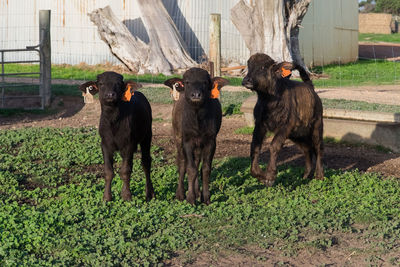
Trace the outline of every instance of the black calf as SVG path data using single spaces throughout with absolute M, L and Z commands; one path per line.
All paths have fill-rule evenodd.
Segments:
M 288 62 L 277 63 L 267 55 L 263 54 L 255 54 L 250 57 L 248 61 L 248 73 L 242 83 L 246 88 L 257 91 L 258 99 L 254 109 L 255 127 L 251 147 L 251 174 L 261 182 L 269 186 L 273 185 L 276 175 L 276 161 L 278 153 L 283 145 L 284 141 L 289 138 L 298 145 L 305 155 L 305 167 L 304 178 L 309 177 L 312 170 L 312 160 L 314 155 L 316 158 L 315 179 L 322 179 L 324 177 L 322 164 L 323 144 L 323 131 L 322 104 L 320 99 L 314 90 L 313 84 L 305 70 L 301 67 Z M 268 129 L 274 133 L 274 137 L 270 146 L 270 159 L 266 173 L 262 172 L 259 166 L 259 156 L 263 140 Z M 298 69 L 303 82 L 294 81 L 284 77 L 290 75 L 292 69 Z
M 120 173 L 123 183 L 121 195 L 124 200 L 131 200 L 131 194 L 129 185 L 132 168 L 133 153 L 137 151 L 137 145 L 140 144 L 142 165 L 146 178 L 146 201 L 154 197 L 154 191 L 150 177 L 151 161 L 150 150 L 152 135 L 152 118 L 151 107 L 145 96 L 140 92 L 136 91 L 141 85 L 131 81 L 124 82 L 123 78 L 120 74 L 113 72 L 105 72 L 97 76 L 97 80 L 84 83 L 80 86 L 80 90 L 86 92 L 88 87 L 89 92 L 93 95 L 99 92 L 99 98 L 101 106 L 101 113 L 99 129 L 99 133 L 101 137 L 101 144 L 104 161 L 105 173 L 105 189 L 103 199 L 108 202 L 112 199 L 111 192 L 111 182 L 114 176 L 113 163 L 114 152 L 119 151 L 123 160 Z
M 183 79 L 175 78 L 170 79 L 164 82 L 164 84 L 179 91 L 180 95 L 174 103 L 172 118 L 174 136 L 177 149 L 177 162 L 179 174 L 179 178 L 178 187 L 176 193 L 176 198 L 182 201 L 185 197 L 184 178 L 186 171 L 188 175 L 188 191 L 186 199 L 189 203 L 194 204 L 195 200 L 200 196 L 200 192 L 198 178 L 198 171 L 201 160 L 203 165 L 201 171 L 202 181 L 202 193 L 201 198 L 203 203 L 210 204 L 209 179 L 211 171 L 212 162 L 216 147 L 216 137 L 220 129 L 222 116 L 221 106 L 218 99 L 219 90 L 229 82 L 223 78 L 217 77 L 211 79 L 207 71 L 199 68 L 192 68 L 184 73 Z

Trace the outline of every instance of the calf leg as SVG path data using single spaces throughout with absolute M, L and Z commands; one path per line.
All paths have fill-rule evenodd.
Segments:
M 102 151 L 104 162 L 105 182 L 105 187 L 103 196 L 103 200 L 106 201 L 110 201 L 112 200 L 111 189 L 111 183 L 114 176 L 113 163 L 113 157 L 114 151 L 110 149 L 109 150 L 106 146 L 102 145 Z
M 212 166 L 212 162 L 215 151 L 216 145 L 215 139 L 211 141 L 204 147 L 202 155 L 203 155 L 202 176 L 202 202 L 209 206 L 210 203 L 209 179 L 211 171 Z
M 322 119 L 318 120 L 314 127 L 313 136 L 313 148 L 315 152 L 316 156 L 316 160 L 315 177 L 316 179 L 323 180 L 324 176 L 323 166 L 322 162 L 323 152 L 323 142 L 322 123 Z
M 146 196 L 146 201 L 150 201 L 151 199 L 155 197 L 154 189 L 152 183 L 150 176 L 151 166 L 151 154 L 150 156 L 151 141 L 152 135 L 150 134 L 140 143 L 141 149 L 141 162 L 143 170 L 145 174 L 146 180 L 146 186 L 145 190 Z
M 259 163 L 259 157 L 263 141 L 265 137 L 267 131 L 267 127 L 264 123 L 260 121 L 256 121 L 255 128 L 253 132 L 250 155 L 251 157 L 251 175 L 256 178 L 261 182 L 263 182 L 265 178 L 265 175 L 260 168 Z
M 199 175 L 196 175 L 196 177 L 194 183 L 195 198 L 198 199 L 200 196 L 199 177 Z M 201 158 L 201 152 L 198 148 L 195 153 L 195 161 L 196 171 L 197 169 L 198 171 Z M 200 174 L 202 178 L 202 173 L 200 173 Z
M 126 201 L 130 201 L 132 197 L 131 195 L 130 186 L 130 180 L 132 171 L 133 151 L 128 151 L 124 153 L 121 153 L 122 159 L 122 163 L 120 175 L 123 183 L 121 191 L 121 195 L 122 199 Z
M 185 142 L 183 146 L 186 160 L 186 169 L 188 177 L 188 192 L 186 198 L 186 199 L 189 203 L 193 205 L 195 202 L 196 197 L 195 194 L 195 180 L 197 179 L 198 169 L 196 169 L 196 165 L 195 163 L 193 147 L 191 143 L 192 142 Z
M 270 158 L 267 170 L 267 174 L 265 180 L 262 182 L 267 186 L 271 186 L 274 184 L 276 177 L 276 172 L 277 158 L 278 154 L 282 147 L 287 137 L 286 132 L 285 130 L 281 130 L 277 132 L 277 133 L 274 137 L 271 143 L 270 148 Z
M 183 201 L 185 198 L 184 179 L 186 171 L 186 163 L 182 145 L 181 141 L 177 140 L 176 139 L 177 149 L 177 163 L 179 175 L 178 182 L 178 186 L 176 192 L 176 199 Z
M 296 142 L 296 143 L 304 153 L 305 159 L 305 169 L 304 173 L 303 178 L 310 178 L 310 176 L 312 169 L 312 157 L 314 153 L 314 150 L 311 144 L 304 142 Z

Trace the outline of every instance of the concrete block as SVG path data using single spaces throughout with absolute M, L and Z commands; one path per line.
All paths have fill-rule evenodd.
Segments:
M 324 137 L 332 137 L 344 141 L 369 144 L 374 145 L 380 145 L 390 149 L 395 152 L 400 152 L 400 113 L 388 113 L 364 111 L 357 111 L 337 109 L 324 109 Z M 254 126 L 253 110 L 258 97 L 255 95 L 248 98 L 242 105 L 241 110 L 244 114 L 245 120 L 249 126 Z

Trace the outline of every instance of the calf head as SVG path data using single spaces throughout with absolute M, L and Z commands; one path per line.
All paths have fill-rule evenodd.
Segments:
M 219 77 L 215 77 L 211 79 L 209 74 L 206 70 L 199 68 L 192 68 L 184 72 L 183 79 L 177 78 L 171 78 L 163 83 L 168 86 L 172 89 L 184 94 L 184 97 L 187 102 L 194 106 L 201 106 L 207 99 L 212 98 L 218 98 L 221 88 L 229 83 L 229 81 L 223 78 Z
M 293 63 L 285 62 L 278 63 L 268 56 L 267 54 L 258 53 L 251 56 L 248 61 L 248 72 L 242 81 L 242 85 L 247 88 L 253 90 L 261 92 L 272 95 L 276 95 L 276 90 L 275 86 L 277 81 L 281 79 L 289 78 L 294 67 Z
M 132 81 L 123 82 L 123 76 L 117 73 L 113 72 L 105 72 L 98 75 L 96 81 L 90 81 L 83 84 L 78 87 L 82 92 L 87 93 L 87 92 L 93 95 L 99 93 L 99 99 L 101 104 L 111 106 L 116 105 L 122 101 L 129 102 L 131 97 L 137 89 L 141 88 L 141 85 Z

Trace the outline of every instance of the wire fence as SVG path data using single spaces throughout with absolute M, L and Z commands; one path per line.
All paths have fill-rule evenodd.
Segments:
M 111 69 L 123 72 L 127 70 L 111 52 L 106 44 L 99 37 L 96 26 L 90 21 L 87 14 L 100 7 L 110 5 L 113 11 L 127 27 L 131 33 L 145 42 L 150 42 L 135 1 L 109 1 L 103 0 L 85 1 L 73 0 L 69 1 L 53 0 L 24 1 L 20 0 L 12 1 L 0 0 L 0 49 L 19 48 L 36 44 L 39 38 L 38 9 L 52 9 L 51 18 L 52 74 L 52 79 L 88 80 L 93 78 L 92 73 L 100 70 Z M 314 83 L 319 87 L 332 87 L 355 86 L 367 84 L 400 84 L 400 44 L 384 45 L 375 44 L 357 46 L 358 35 L 353 33 L 357 25 L 352 25 L 354 19 L 350 20 L 343 17 L 350 8 L 344 5 L 337 9 L 338 15 L 329 11 L 335 8 L 335 1 L 329 2 L 330 7 L 323 11 L 319 11 L 321 3 L 314 1 L 303 21 L 300 37 L 302 55 L 315 74 Z M 230 19 L 230 10 L 239 0 L 216 1 L 212 0 L 193 1 L 187 0 L 162 0 L 163 3 L 174 22 L 188 48 L 190 54 L 199 64 L 203 63 L 208 54 L 209 32 L 209 13 L 221 13 L 221 28 L 222 66 L 237 65 L 245 65 L 249 56 L 249 52 L 241 36 Z M 131 73 L 136 80 L 159 83 L 163 78 L 159 75 L 147 75 L 145 79 L 141 76 Z M 340 30 L 337 24 L 319 23 L 325 16 L 338 18 L 336 23 L 347 23 L 346 29 Z M 28 56 L 17 53 L 9 57 L 14 60 L 29 60 Z M 241 75 L 240 71 L 223 72 L 223 75 Z M 22 72 L 29 66 L 13 66 Z M 354 62 L 359 50 L 359 61 Z M 34 82 L 35 77 L 27 77 Z M 351 48 L 348 42 L 355 43 Z

